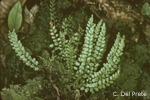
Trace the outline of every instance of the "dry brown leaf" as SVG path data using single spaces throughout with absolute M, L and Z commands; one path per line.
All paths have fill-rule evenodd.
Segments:
M 144 26 L 144 30 L 143 31 L 146 36 L 146 40 L 150 43 L 150 25 L 148 23 L 145 28 Z
M 136 42 L 137 44 L 140 36 L 140 35 L 141 34 L 137 33 L 133 35 L 132 40 Z
M 2 66 L 6 68 L 7 67 L 5 61 L 6 56 L 3 54 L 1 54 L 0 57 L 0 61 L 2 65 Z
M 80 100 L 81 95 L 79 90 L 75 90 L 74 95 L 75 93 L 75 100 Z
M 121 11 L 119 10 L 124 9 L 124 6 L 120 5 L 122 6 L 117 6 L 116 8 L 118 9 L 116 10 L 113 8 L 111 7 L 110 9 L 110 6 L 108 6 L 106 7 L 107 15 L 106 15 L 109 21 L 109 22 L 112 22 L 112 21 L 110 21 L 110 19 L 114 21 L 113 22 L 113 23 L 108 23 L 110 24 L 107 26 L 111 27 L 112 26 L 114 22 L 118 21 L 121 22 L 126 23 L 130 28 L 133 24 L 134 19 L 130 14 L 130 16 L 126 13 L 123 11 Z
M 29 24 L 33 23 L 34 18 L 38 10 L 39 6 L 35 5 L 31 8 L 30 12 L 25 5 L 24 13 L 24 17 L 26 23 L 27 22 Z
M 146 29 L 144 31 L 145 35 L 150 37 L 150 25 L 148 23 L 144 29 Z
M 107 25 L 111 30 L 112 26 L 117 28 L 119 24 L 120 23 L 124 23 L 122 24 L 126 25 L 131 28 L 131 33 L 133 33 L 129 35 L 131 35 L 131 39 L 137 43 L 139 39 L 140 35 L 139 33 L 142 32 L 137 30 L 134 28 L 138 25 L 140 29 L 140 26 L 142 30 L 146 36 L 146 40 L 150 43 L 150 23 L 149 19 L 148 19 L 142 15 L 138 12 L 133 9 L 132 8 L 132 7 L 127 4 L 126 6 L 121 0 L 119 4 L 118 4 L 117 0 L 115 0 L 111 1 L 111 3 L 106 0 L 106 2 L 101 3 L 100 1 L 102 0 L 97 0 L 102 8 L 102 10 L 105 14 L 106 12 L 106 16 L 101 16 L 99 12 L 100 12 L 100 10 L 97 5 L 96 7 L 96 2 L 90 2 L 89 4 L 90 6 L 91 4 L 90 9 L 99 19 L 103 19 L 103 22 L 107 24 Z M 147 23 L 147 25 L 146 25 L 142 23 Z M 119 28 L 118 30 L 120 30 Z

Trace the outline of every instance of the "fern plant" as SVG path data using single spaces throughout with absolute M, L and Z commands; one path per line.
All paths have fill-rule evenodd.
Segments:
M 71 25 L 66 23 L 68 23 L 74 18 L 70 16 L 63 21 L 62 24 L 61 28 L 57 27 L 56 26 L 57 21 L 55 16 L 55 5 L 54 0 L 50 1 L 50 33 L 53 41 L 54 42 L 49 45 L 53 49 L 52 52 L 53 55 L 57 56 L 57 60 L 62 62 L 64 66 L 65 67 L 62 67 L 64 71 L 60 71 L 61 75 L 60 79 L 62 82 L 71 83 L 74 89 L 79 89 L 82 91 L 94 93 L 96 91 L 106 88 L 106 86 L 110 86 L 117 77 L 119 76 L 120 70 L 119 61 L 120 63 L 120 57 L 123 53 L 123 47 L 126 45 L 124 44 L 125 36 L 121 37 L 119 32 L 117 38 L 113 46 L 108 54 L 106 63 L 103 63 L 103 67 L 99 70 L 97 69 L 100 67 L 100 63 L 102 62 L 103 55 L 106 50 L 106 28 L 105 23 L 102 23 L 102 20 L 97 23 L 99 24 L 95 24 L 93 21 L 93 15 L 91 15 L 87 24 L 86 30 L 82 29 L 79 25 L 78 31 L 73 34 L 72 32 L 73 32 Z M 26 52 L 20 41 L 17 39 L 17 35 L 15 31 L 15 30 L 9 32 L 9 39 L 13 48 L 17 54 L 24 63 L 30 67 L 35 69 L 35 71 L 40 70 L 38 66 L 38 61 Z M 49 67 L 50 63 L 50 61 L 40 57 L 44 62 L 45 67 Z M 81 42 L 82 36 L 84 32 L 85 31 L 84 43 Z M 79 48 L 82 44 L 82 48 L 80 50 Z M 52 68 L 54 67 L 50 67 L 50 69 Z
M 54 31 L 50 31 L 52 32 L 52 38 L 54 43 L 49 46 L 53 48 L 53 53 L 54 55 L 58 55 L 65 65 L 66 71 L 70 71 L 69 75 L 70 75 L 71 78 L 66 77 L 68 78 L 65 80 L 69 80 L 66 82 L 70 82 L 74 83 L 74 89 L 79 89 L 86 92 L 90 91 L 90 92 L 94 93 L 94 91 L 98 91 L 113 83 L 113 79 L 114 80 L 119 76 L 120 70 L 119 61 L 120 63 L 120 57 L 123 53 L 124 42 L 125 38 L 124 35 L 122 38 L 118 32 L 117 38 L 107 57 L 107 62 L 103 64 L 103 67 L 99 71 L 97 70 L 100 65 L 101 61 L 101 60 L 106 49 L 106 37 L 105 39 L 106 30 L 105 23 L 102 23 L 102 19 L 97 25 L 93 22 L 93 15 L 92 15 L 89 20 L 85 31 L 86 32 L 83 45 L 82 50 L 79 50 L 78 46 L 79 48 L 81 34 L 77 32 L 70 36 L 71 30 L 67 30 L 71 25 L 66 24 L 67 20 L 66 18 L 64 22 L 62 22 L 62 30 L 58 32 Z M 69 39 L 65 38 L 67 37 L 71 37 Z

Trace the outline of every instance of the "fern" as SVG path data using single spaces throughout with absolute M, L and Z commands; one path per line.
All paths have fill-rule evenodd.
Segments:
M 67 21 L 63 22 L 62 29 L 64 29 L 64 32 L 60 31 L 58 37 L 59 41 L 55 42 L 59 45 L 56 47 L 54 47 L 54 50 L 58 50 L 61 51 L 53 54 L 57 55 L 56 54 L 64 61 L 65 68 L 71 72 L 75 72 L 70 74 L 71 77 L 72 75 L 71 81 L 74 83 L 75 87 L 73 88 L 83 90 L 86 92 L 90 91 L 90 92 L 94 93 L 94 91 L 99 91 L 99 89 L 102 89 L 106 87 L 106 86 L 110 86 L 113 82 L 119 75 L 120 71 L 119 62 L 120 62 L 120 58 L 119 57 L 123 54 L 123 50 L 125 37 L 122 38 L 118 32 L 117 38 L 110 52 L 107 57 L 108 62 L 103 64 L 104 67 L 99 71 L 97 73 L 97 70 L 100 65 L 101 60 L 106 49 L 106 40 L 105 36 L 106 30 L 105 23 L 102 24 L 102 20 L 96 25 L 93 21 L 93 15 L 92 15 L 88 22 L 86 29 L 86 34 L 84 39 L 84 43 L 80 54 L 78 54 L 79 52 L 78 48 L 80 40 L 77 40 L 81 38 L 80 37 L 79 33 L 75 33 L 73 36 L 68 39 L 66 39 L 66 35 L 67 36 L 69 37 L 70 31 L 65 29 L 67 25 L 66 26 Z
M 32 58 L 30 54 L 27 52 L 25 50 L 24 46 L 22 46 L 22 44 L 20 40 L 18 40 L 17 35 L 14 29 L 13 29 L 12 33 L 10 30 L 8 36 L 10 43 L 11 41 L 11 46 L 14 46 L 12 48 L 14 49 L 17 54 L 15 55 L 19 56 L 20 60 L 22 60 L 26 65 L 32 67 L 30 68 L 34 68 L 35 72 L 36 71 L 40 69 L 36 66 L 38 66 L 38 61 L 34 58 Z
M 53 60 L 50 59 L 50 57 L 45 58 L 41 57 L 39 57 L 43 62 L 44 66 L 46 70 L 57 69 L 60 73 L 60 81 L 63 83 L 69 84 L 73 86 L 74 90 L 79 90 L 93 93 L 102 89 L 106 88 L 106 86 L 110 86 L 113 82 L 119 75 L 120 73 L 120 68 L 119 64 L 120 60 L 120 57 L 123 53 L 123 49 L 125 45 L 124 43 L 125 37 L 121 37 L 119 32 L 117 38 L 107 57 L 107 62 L 103 63 L 103 67 L 99 70 L 98 69 L 99 66 L 102 61 L 103 55 L 106 50 L 106 28 L 105 23 L 102 23 L 102 20 L 97 23 L 99 24 L 94 24 L 93 14 L 89 19 L 86 29 L 84 30 L 79 26 L 78 30 L 75 33 L 73 27 L 71 26 L 71 22 L 74 18 L 72 16 L 68 16 L 70 17 L 64 19 L 60 28 L 56 27 L 57 19 L 56 21 L 55 5 L 54 0 L 51 1 L 50 2 L 50 30 L 49 30 L 53 41 L 54 42 L 49 45 L 52 49 Z M 31 57 L 28 52 L 26 52 L 20 41 L 17 39 L 17 35 L 14 29 L 11 33 L 11 30 L 8 35 L 9 35 L 9 39 L 13 48 L 17 54 L 24 63 L 37 71 L 38 70 L 40 70 L 38 66 L 39 65 L 38 61 L 34 58 Z M 58 68 L 55 67 L 57 66 L 51 63 L 54 59 L 64 64 L 60 67 Z M 82 36 L 83 36 L 83 32 L 85 32 L 84 43 L 81 42 Z M 81 50 L 79 47 L 82 46 Z M 47 55 L 49 55 L 48 52 Z

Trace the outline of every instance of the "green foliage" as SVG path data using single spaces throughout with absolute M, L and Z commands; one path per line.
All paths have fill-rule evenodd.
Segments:
M 150 53 L 149 48 L 150 50 L 150 47 L 146 45 L 137 45 L 134 47 L 135 48 L 130 51 L 133 52 L 137 52 L 131 56 L 133 58 L 131 59 L 135 59 L 133 61 L 140 65 L 142 65 L 139 67 L 142 67 L 143 64 L 147 62 L 147 60 L 149 60 L 150 59 L 149 55 Z
M 46 70 L 48 70 L 52 68 L 53 64 L 52 62 L 54 61 L 55 57 L 55 55 L 53 58 L 53 55 L 51 59 L 49 53 L 45 50 L 44 50 L 41 58 L 41 56 L 38 57 L 41 59 Z
M 48 47 L 48 45 L 45 41 L 49 39 L 49 38 L 47 34 L 42 32 L 41 30 L 33 30 L 33 34 L 29 37 L 27 37 L 25 41 L 23 43 L 24 46 L 26 46 L 25 50 L 27 47 L 30 51 L 31 49 L 31 52 L 34 52 L 33 55 L 37 55 L 37 54 L 41 53 L 42 50 Z
M 59 80 L 62 84 L 66 84 L 71 83 L 70 86 L 66 86 L 71 90 L 71 86 L 72 86 L 74 90 L 79 90 L 93 93 L 102 89 L 106 88 L 106 86 L 110 86 L 117 77 L 119 76 L 120 72 L 119 61 L 120 63 L 120 56 L 122 55 L 124 44 L 125 37 L 122 38 L 118 32 L 117 38 L 110 52 L 107 57 L 108 62 L 103 64 L 104 67 L 99 70 L 98 69 L 99 65 L 100 67 L 101 60 L 106 49 L 106 37 L 105 39 L 106 30 L 105 23 L 102 24 L 102 20 L 96 25 L 93 21 L 93 14 L 90 18 L 87 24 L 86 30 L 85 31 L 86 33 L 84 39 L 84 43 L 82 44 L 81 40 L 80 40 L 83 34 L 84 30 L 79 26 L 78 30 L 75 33 L 72 26 L 71 26 L 73 18 L 74 17 L 70 16 L 62 21 L 62 25 L 60 29 L 54 25 L 57 23 L 55 15 L 56 13 L 52 14 L 50 14 L 50 33 L 52 37 L 52 39 L 54 43 L 49 46 L 53 48 L 52 54 L 54 55 L 58 55 L 54 62 L 54 58 L 50 59 L 50 57 L 39 57 L 43 62 L 44 68 L 48 73 L 52 74 L 51 71 L 56 72 L 55 75 L 59 76 L 60 78 Z M 23 47 L 21 42 L 17 39 L 17 35 L 14 30 L 8 34 L 10 39 L 11 45 L 17 54 L 24 63 L 32 68 L 34 68 L 35 71 L 40 70 L 38 66 L 39 62 L 34 58 L 32 58 L 30 54 L 26 52 L 24 47 Z M 58 70 L 55 65 L 51 64 L 53 62 L 58 63 L 58 61 L 63 62 L 63 65 Z M 50 13 L 56 12 L 55 11 L 54 6 L 54 1 L 50 1 Z M 79 47 L 81 44 L 83 48 L 79 49 Z M 47 52 L 46 55 L 50 55 Z M 58 75 L 59 72 L 61 76 Z
M 7 68 L 3 68 L 2 66 L 1 71 L 1 77 L 2 75 L 1 80 L 1 87 L 7 87 L 11 84 L 25 83 L 24 82 L 24 81 L 22 77 L 22 69 L 24 66 L 24 65 L 20 59 L 19 61 L 19 56 L 18 58 L 13 50 L 12 50 L 9 55 L 8 54 L 5 60 L 6 63 L 7 61 L 6 66 L 8 66 Z
M 31 57 L 31 55 L 27 52 L 25 50 L 24 46 L 22 46 L 22 42 L 21 44 L 20 40 L 17 39 L 17 33 L 16 35 L 14 28 L 12 32 L 10 30 L 8 36 L 10 40 L 8 41 L 12 42 L 11 45 L 12 47 L 13 45 L 13 48 L 17 54 L 18 57 L 19 55 L 21 61 L 22 60 L 26 65 L 32 67 L 30 68 L 34 68 L 35 71 L 39 70 L 38 66 L 37 68 L 38 63 L 39 62 L 35 60 L 37 59 Z
M 124 44 L 125 36 L 121 37 L 119 33 L 118 34 L 115 42 L 107 57 L 107 62 L 103 63 L 102 60 L 104 53 L 106 50 L 106 27 L 104 22 L 103 24 L 101 19 L 96 25 L 94 22 L 93 14 L 90 18 L 87 24 L 83 23 L 85 25 L 79 25 L 86 21 L 86 17 L 85 19 L 81 16 L 86 15 L 82 9 L 78 12 L 74 14 L 70 14 L 67 18 L 58 19 L 62 17 L 56 12 L 67 7 L 68 1 L 63 2 L 65 6 L 60 6 L 59 3 L 63 1 L 57 1 L 59 2 L 55 3 L 55 0 L 52 0 L 48 3 L 46 2 L 50 0 L 45 0 L 45 2 L 41 3 L 41 9 L 38 13 L 39 15 L 36 20 L 35 24 L 31 24 L 37 30 L 31 29 L 32 35 L 24 40 L 22 45 L 21 41 L 17 37 L 15 30 L 9 32 L 8 37 L 9 35 L 9 40 L 13 49 L 17 54 L 18 57 L 28 66 L 29 66 L 35 70 L 39 70 L 39 74 L 45 79 L 40 79 L 42 89 L 38 88 L 39 84 L 34 86 L 32 85 L 38 83 L 35 79 L 32 80 L 24 86 L 20 88 L 19 92 L 15 92 L 15 95 L 27 96 L 28 100 L 33 99 L 33 98 L 37 100 L 43 98 L 48 100 L 52 100 L 56 98 L 58 93 L 54 87 L 57 86 L 62 97 L 71 99 L 75 97 L 78 98 L 80 97 L 80 92 L 85 93 L 89 92 L 94 93 L 100 91 L 111 85 L 114 81 L 120 74 L 120 57 L 123 53 Z M 25 68 L 21 68 L 23 69 L 23 74 L 22 76 L 25 80 L 29 78 L 29 76 L 37 72 L 25 70 Z M 50 43 L 51 50 L 41 50 L 46 48 L 48 48 L 46 43 Z M 38 58 L 32 58 L 30 53 L 27 52 L 27 50 L 33 53 L 32 57 L 37 57 L 37 55 L 42 55 Z M 48 37 L 48 34 L 51 35 L 51 38 Z M 49 32 L 47 31 L 50 25 Z M 23 45 L 26 45 L 26 50 L 25 48 Z M 42 98 L 35 98 L 40 96 Z M 50 40 L 45 40 L 48 38 Z M 83 28 L 86 26 L 86 29 Z M 101 62 L 103 65 L 100 65 Z M 80 15 L 79 17 L 76 15 Z
M 109 93 L 111 93 L 115 91 L 118 93 L 121 93 L 121 91 L 126 92 L 131 92 L 135 91 L 138 92 L 142 92 L 143 90 L 147 90 L 149 88 L 148 84 L 149 84 L 148 82 L 149 78 L 148 80 L 149 75 L 146 76 L 147 69 L 149 69 L 149 65 L 145 65 L 145 63 L 149 61 L 149 57 L 150 53 L 149 50 L 150 48 L 148 46 L 144 45 L 140 45 L 136 44 L 137 45 L 132 46 L 132 48 L 129 48 L 123 55 L 121 59 L 121 64 L 120 62 L 121 70 L 120 77 L 119 77 L 115 80 L 113 85 L 111 89 L 105 90 Z M 108 98 L 112 98 L 116 100 L 131 100 L 131 99 L 135 100 L 141 97 L 135 96 L 121 96 L 115 97 L 111 95 L 109 95 Z M 146 70 L 142 70 L 145 68 L 146 68 Z M 145 93 L 144 91 L 143 93 Z
M 21 96 L 14 92 L 16 91 L 4 88 L 2 93 L 1 94 L 3 100 L 19 100 L 23 99 Z M 26 100 L 25 97 L 24 100 Z
M 137 81 L 139 80 L 137 80 L 140 76 L 141 72 L 142 73 L 140 68 L 136 63 L 135 65 L 132 61 L 131 63 L 130 60 L 126 60 L 126 61 L 122 63 L 122 68 L 123 72 L 121 74 L 119 79 L 117 80 L 119 81 L 121 81 L 116 84 L 119 84 L 120 83 L 121 89 L 125 90 L 123 91 L 129 91 L 127 90 L 134 91 L 138 91 L 136 90 L 135 90 L 137 86 L 136 86 L 138 82 Z
M 57 9 L 64 9 L 68 7 L 69 5 L 69 1 L 68 0 L 64 0 L 62 1 L 60 0 L 56 2 L 58 6 L 57 5 Z
M 142 15 L 146 15 L 150 17 L 150 6 L 148 2 L 145 2 L 141 9 L 141 11 Z
M 7 45 L 4 49 L 4 53 L 6 56 L 9 55 L 12 49 L 10 45 Z
M 14 28 L 16 31 L 21 27 L 22 21 L 22 10 L 21 3 L 22 2 L 18 1 L 11 10 L 8 16 L 8 25 L 10 30 L 12 31 Z
M 40 4 L 40 8 L 37 13 L 34 20 L 34 23 L 33 23 L 35 27 L 35 29 L 31 28 L 30 30 L 32 31 L 39 30 L 37 31 L 42 30 L 41 33 L 41 34 L 45 34 L 49 32 L 49 21 L 47 21 L 51 19 L 49 19 L 50 17 L 49 8 L 49 4 L 47 2 L 50 0 L 45 0 L 45 2 L 41 2 Z M 34 31 L 33 33 L 35 33 Z
M 62 59 L 65 66 L 67 70 L 65 72 L 63 79 L 65 80 L 64 78 L 67 77 L 66 82 L 68 82 L 72 81 L 74 84 L 74 89 L 78 89 L 83 90 L 86 92 L 90 91 L 90 92 L 94 93 L 94 91 L 98 91 L 100 89 L 105 88 L 105 86 L 110 86 L 110 85 L 118 76 L 120 72 L 120 68 L 117 67 L 120 61 L 120 56 L 124 53 L 122 53 L 124 45 L 124 36 L 122 39 L 118 33 L 115 43 L 110 52 L 108 55 L 107 59 L 108 63 L 105 63 L 103 68 L 101 68 L 101 71 L 96 72 L 104 52 L 105 52 L 106 46 L 105 34 L 106 32 L 105 24 L 102 25 L 102 21 L 100 21 L 97 25 L 93 23 L 93 17 L 92 15 L 88 22 L 86 29 L 86 33 L 83 46 L 82 51 L 78 49 L 80 36 L 79 33 L 75 33 L 74 35 L 70 35 L 71 31 L 71 27 L 70 30 L 67 30 L 67 26 L 68 27 L 72 25 L 67 24 L 67 19 L 63 22 L 62 29 L 57 37 L 53 34 L 52 33 L 52 38 L 54 42 L 54 46 L 54 51 L 52 51 L 53 54 L 58 54 L 60 58 L 61 59 Z M 74 72 L 75 69 L 75 73 L 70 74 L 66 72 L 70 71 L 68 72 Z M 69 76 L 71 77 L 64 76 L 67 74 L 71 75 Z M 57 53 L 58 49 L 61 52 Z M 80 54 L 79 55 L 79 50 L 82 53 Z M 69 39 L 66 38 L 68 35 Z M 50 47 L 53 47 L 51 44 Z M 115 73 L 113 72 L 116 71 Z
M 30 80 L 31 79 L 27 80 L 27 84 L 26 85 L 21 87 L 18 85 L 10 85 L 10 88 L 3 88 L 2 92 L 1 93 L 2 99 L 5 100 L 42 100 L 44 99 L 40 99 L 37 95 L 37 92 L 41 90 L 42 89 L 41 84 L 42 83 L 38 80 L 40 79 L 36 79 Z
M 50 18 L 51 26 L 50 27 L 52 28 L 54 24 L 55 27 L 55 22 L 58 21 L 54 19 L 56 19 L 56 12 L 55 8 L 56 10 L 55 5 L 55 0 L 51 0 L 50 3 L 50 9 L 49 7 L 50 13 Z

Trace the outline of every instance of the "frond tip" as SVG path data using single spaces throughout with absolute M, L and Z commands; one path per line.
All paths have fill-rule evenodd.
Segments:
M 15 29 L 13 29 L 12 33 L 10 30 L 8 36 L 9 40 L 11 43 L 12 48 L 14 49 L 17 54 L 16 54 L 23 62 L 24 63 L 28 66 L 31 66 L 29 67 L 34 68 L 35 71 L 38 71 L 40 69 L 36 66 L 38 65 L 38 61 L 34 58 L 32 58 L 30 54 L 27 52 L 25 50 L 24 46 L 22 46 L 22 44 L 20 40 L 18 40 L 17 35 L 15 31 Z

